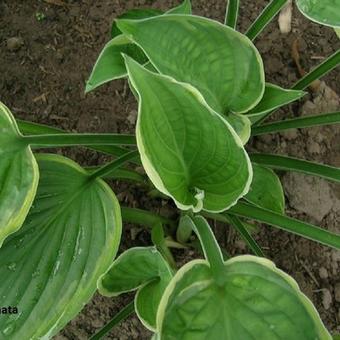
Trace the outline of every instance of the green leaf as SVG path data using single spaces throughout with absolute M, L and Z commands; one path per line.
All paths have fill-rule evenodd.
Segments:
M 248 38 L 230 28 L 215 21 L 196 16 L 184 15 L 167 15 L 141 20 L 117 20 L 117 25 L 126 36 L 142 48 L 152 63 L 160 73 L 173 77 L 178 81 L 182 81 L 191 84 L 200 91 L 210 107 L 220 114 L 225 114 L 230 111 L 240 113 L 248 111 L 260 101 L 264 91 L 264 74 L 262 60 L 257 50 Z
M 119 35 L 107 43 L 101 52 L 94 66 L 90 76 L 86 84 L 85 92 L 87 93 L 99 86 L 112 80 L 126 77 L 126 69 L 122 53 L 124 53 L 132 57 L 136 60 L 143 64 L 147 62 L 147 59 L 142 50 L 133 44 L 123 35 Z
M 121 35 L 121 31 L 117 26 L 116 20 L 112 23 L 111 34 L 112 40 L 105 45 L 94 66 L 88 81 L 87 82 L 85 92 L 87 93 L 99 86 L 110 81 L 126 77 L 126 70 L 123 58 L 122 57 L 122 53 L 126 54 L 142 64 L 147 63 L 148 60 L 142 50 L 128 39 Z M 143 19 L 164 14 L 162 11 L 155 9 L 132 9 L 117 17 L 120 19 L 128 19 L 132 20 Z M 182 4 L 165 13 L 166 14 L 170 13 L 185 14 L 191 14 L 191 4 L 189 0 L 185 0 Z
M 148 8 L 149 9 L 144 9 L 136 8 L 138 9 L 133 9 L 129 10 L 122 14 L 117 17 L 117 19 L 130 19 L 135 20 L 147 18 L 155 16 L 162 15 L 164 12 L 160 10 Z M 113 21 L 111 29 L 111 38 L 115 38 L 117 36 L 122 34 L 121 30 L 117 27 L 116 21 Z
M 336 167 L 329 166 L 295 158 L 277 155 L 265 154 L 258 153 L 254 154 L 250 154 L 251 161 L 274 169 L 305 173 L 306 174 L 320 177 L 332 181 L 340 183 L 340 169 Z
M 98 283 L 99 292 L 103 295 L 112 297 L 117 296 L 123 293 L 131 291 L 138 290 L 135 299 L 135 306 L 138 317 L 147 328 L 154 330 L 156 326 L 156 315 L 160 300 L 165 289 L 172 277 L 172 273 L 170 268 L 162 256 L 155 247 L 141 248 L 135 247 L 126 251 L 115 260 L 107 273 L 102 276 Z
M 226 25 L 234 29 L 236 28 L 237 21 L 239 9 L 239 0 L 228 0 L 227 2 L 225 20 L 225 25 Z
M 0 285 L 1 305 L 6 306 L 17 306 L 19 313 L 15 315 L 1 315 L 0 320 L 0 333 L 2 338 L 14 340 L 50 338 L 66 325 L 71 319 L 75 317 L 96 291 L 97 280 L 109 267 L 117 251 L 121 233 L 121 220 L 119 204 L 111 189 L 101 180 L 90 181 L 86 172 L 71 160 L 57 155 L 38 155 L 37 159 L 41 173 L 41 177 L 35 201 L 23 226 L 20 230 L 6 239 L 0 251 Z
M 262 250 L 250 233 L 247 229 L 246 224 L 243 222 L 236 216 L 229 215 L 225 213 L 222 215 L 225 216 L 228 221 L 239 234 L 253 252 L 256 255 L 261 257 L 265 257 L 265 256 Z
M 276 212 L 280 214 L 284 214 L 285 205 L 285 201 L 284 194 L 280 180 L 276 174 L 272 170 L 254 163 L 252 164 L 253 170 L 253 180 L 251 184 L 249 192 L 244 197 L 247 201 L 260 207 Z
M 339 49 L 321 63 L 300 79 L 292 86 L 292 89 L 297 90 L 303 90 L 307 88 L 310 84 L 317 79 L 319 79 L 324 76 L 329 72 L 340 64 L 340 49 Z
M 191 14 L 192 10 L 191 9 L 191 4 L 190 0 L 184 0 L 180 5 L 171 9 L 164 13 L 163 11 L 156 9 L 152 9 L 150 8 L 146 9 L 142 9 L 138 8 L 129 10 L 116 18 L 119 19 L 130 19 L 135 20 L 148 18 L 165 14 Z M 121 30 L 117 26 L 116 20 L 112 23 L 111 34 L 111 38 L 114 38 L 119 35 L 122 34 Z
M 240 138 L 244 146 L 247 143 L 250 137 L 251 133 L 251 122 L 247 116 L 242 114 L 233 113 L 229 113 L 223 116 L 233 128 L 237 134 Z
M 292 90 L 284 89 L 276 85 L 271 84 L 267 83 L 266 85 L 264 94 L 260 102 L 251 110 L 247 112 L 247 116 L 253 124 L 265 118 L 274 110 L 282 106 L 286 105 L 303 97 L 307 93 L 299 90 Z
M 340 27 L 340 0 L 323 0 L 319 1 L 311 0 L 297 0 L 297 5 L 302 14 L 311 20 L 320 24 L 329 26 L 334 27 Z
M 253 127 L 251 132 L 252 136 L 260 135 L 270 133 L 274 133 L 290 129 L 302 128 L 313 127 L 317 126 L 339 124 L 340 122 L 340 112 L 334 112 L 330 113 L 324 113 L 319 115 L 315 115 L 305 116 L 269 123 L 258 126 Z
M 225 262 L 222 274 L 224 284 L 217 284 L 212 277 L 207 261 L 192 261 L 180 269 L 170 283 L 165 292 L 161 301 L 157 316 L 158 333 L 161 339 L 193 339 L 197 340 L 210 339 L 241 340 L 248 339 L 261 339 L 265 340 L 280 339 L 300 340 L 331 339 L 318 314 L 311 302 L 300 290 L 295 280 L 291 277 L 275 267 L 274 263 L 266 259 L 245 255 L 236 257 Z
M 222 211 L 235 204 L 237 200 L 248 192 L 252 174 L 251 164 L 239 138 L 228 123 L 208 106 L 198 91 L 188 84 L 180 83 L 169 77 L 152 73 L 148 71 L 130 58 L 126 56 L 126 63 L 130 79 L 139 96 L 139 110 L 136 131 L 137 144 L 145 171 L 158 190 L 174 199 L 177 206 L 183 210 L 192 209 L 197 212 L 203 208 L 210 211 Z
M 280 10 L 284 7 L 288 0 L 271 0 L 265 8 L 261 13 L 251 25 L 245 34 L 249 39 L 254 40 L 262 31 L 273 19 Z
M 316 226 L 290 217 L 275 213 L 266 209 L 261 208 L 242 202 L 238 202 L 238 204 L 229 209 L 228 214 L 231 214 L 259 221 L 306 238 L 336 249 L 340 249 L 340 234 L 336 234 Z
M 53 134 L 62 134 L 67 135 L 68 133 L 64 130 L 48 126 L 43 124 L 39 124 L 21 120 L 17 120 L 20 131 L 26 135 L 30 135 Z M 109 145 L 105 144 L 103 145 L 87 145 L 86 147 L 90 148 L 97 151 L 109 154 L 116 156 L 121 156 L 125 154 L 130 150 L 116 145 Z M 140 161 L 136 160 L 132 162 L 139 165 L 140 165 Z
M 0 248 L 6 237 L 18 230 L 22 225 L 27 215 L 35 196 L 39 179 L 39 172 L 37 164 L 30 147 L 26 145 L 23 141 L 14 118 L 8 108 L 0 102 L 0 201 Z
M 178 241 L 179 242 L 183 244 L 187 243 L 190 239 L 192 235 L 193 228 L 192 227 L 192 222 L 191 218 L 187 215 L 185 215 L 180 218 L 180 219 L 178 227 L 176 231 L 176 238 Z
M 337 35 L 340 40 L 340 28 L 334 28 L 335 32 Z
M 166 14 L 184 14 L 188 15 L 192 14 L 192 10 L 191 1 L 189 0 L 184 0 L 183 3 L 178 6 L 171 9 L 166 12 Z
M 134 302 L 132 301 L 118 312 L 108 323 L 92 336 L 89 340 L 97 340 L 101 339 L 109 333 L 115 327 L 124 320 L 128 318 L 133 313 L 135 309 L 134 306 Z

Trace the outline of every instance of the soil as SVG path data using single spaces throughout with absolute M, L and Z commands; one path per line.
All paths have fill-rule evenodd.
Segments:
M 79 132 L 133 132 L 138 107 L 125 81 L 115 81 L 88 95 L 84 96 L 84 84 L 101 49 L 108 39 L 112 20 L 127 9 L 145 7 L 168 9 L 179 1 L 118 0 L 82 1 L 43 0 L 39 1 L 1 0 L 0 5 L 0 98 L 12 111 L 16 117 Z M 328 329 L 332 332 L 340 332 L 340 252 L 319 245 L 313 242 L 264 226 L 260 226 L 255 236 L 268 257 L 297 280 L 302 290 L 312 299 Z M 293 44 L 297 38 L 302 67 L 307 71 L 340 47 L 339 41 L 332 30 L 307 21 L 294 8 L 291 33 L 281 34 L 276 20 L 268 26 L 255 42 L 263 57 L 267 80 L 282 86 L 289 87 L 300 77 L 291 54 Z M 335 232 L 340 233 L 340 187 L 322 180 L 297 174 L 281 174 L 286 194 L 287 214 L 317 224 Z M 250 149 L 295 156 L 340 167 L 340 129 L 336 127 L 323 127 L 300 131 L 292 130 L 281 134 L 261 136 L 253 139 Z M 86 339 L 104 324 L 133 297 L 123 296 L 113 300 L 96 295 L 77 318 L 69 323 L 55 339 Z M 316 92 L 310 91 L 304 99 L 279 111 L 274 118 L 298 116 L 340 110 L 340 74 L 336 69 L 326 76 Z M 141 188 L 117 182 L 112 184 L 117 195 L 124 204 L 157 211 L 170 216 L 175 214 L 173 206 L 161 200 L 146 198 Z M 107 339 L 149 339 L 151 334 L 143 328 L 136 316 L 132 316 L 112 331 Z M 215 224 L 214 228 L 220 242 L 232 255 L 249 252 L 233 230 L 223 225 Z M 268 2 L 263 0 L 241 0 L 239 30 L 244 31 Z M 210 1 L 193 0 L 194 13 L 222 21 L 225 9 L 225 1 L 219 0 Z M 91 151 L 79 149 L 58 150 L 84 165 L 98 165 L 110 158 Z M 136 226 L 126 225 L 121 251 L 133 245 L 149 244 L 150 240 L 148 232 Z M 180 262 L 186 262 L 196 255 L 189 251 L 175 253 Z

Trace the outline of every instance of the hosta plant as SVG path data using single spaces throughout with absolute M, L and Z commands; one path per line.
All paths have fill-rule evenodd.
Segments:
M 261 57 L 253 41 L 287 1 L 272 0 L 244 35 L 235 30 L 239 3 L 234 0 L 228 2 L 225 23 L 193 15 L 188 0 L 166 12 L 150 9 L 137 9 L 128 11 L 115 20 L 111 30 L 111 38 L 100 54 L 86 85 L 86 93 L 113 79 L 126 78 L 139 106 L 135 134 L 75 134 L 50 127 L 14 119 L 10 111 L 3 103 L 0 107 L 0 278 L 0 306 L 9 311 L 16 307 L 17 313 L 1 313 L 0 318 L 0 339 L 30 339 L 51 338 L 76 316 L 97 290 L 105 296 L 116 296 L 126 292 L 136 291 L 135 299 L 92 339 L 100 339 L 117 323 L 135 311 L 143 324 L 154 333 L 156 339 L 331 339 L 316 310 L 291 277 L 280 270 L 268 259 L 251 234 L 249 220 L 261 222 L 340 250 L 340 236 L 322 228 L 286 216 L 283 190 L 275 169 L 300 172 L 340 183 L 340 169 L 286 156 L 247 152 L 246 144 L 254 136 L 288 129 L 339 123 L 340 113 L 336 112 L 264 123 L 273 111 L 306 95 L 308 86 L 340 63 L 340 51 L 336 52 L 289 89 L 266 82 Z M 105 179 L 122 179 L 143 184 L 151 194 L 173 202 L 178 209 L 178 220 L 172 220 L 148 211 L 121 206 Z M 35 149 L 81 145 L 114 156 L 114 161 L 97 168 L 83 168 L 68 158 L 54 154 L 35 153 Z M 208 220 L 216 220 L 229 225 L 239 233 L 253 254 L 228 258 L 227 249 L 220 248 L 209 226 Z M 121 238 L 122 222 L 132 222 L 150 228 L 153 243 L 148 247 L 131 248 L 115 259 Z M 305 15 L 320 23 L 339 27 L 338 1 L 297 1 L 297 5 Z M 204 255 L 204 259 L 191 261 L 178 270 L 170 247 L 185 248 L 193 247 Z M 135 171 L 141 164 L 145 172 Z

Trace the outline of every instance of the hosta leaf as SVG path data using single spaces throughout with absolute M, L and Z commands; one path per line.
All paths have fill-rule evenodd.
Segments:
M 185 215 L 181 217 L 176 231 L 176 240 L 183 244 L 187 243 L 190 239 L 192 235 L 193 228 L 192 227 L 192 222 L 189 216 L 187 215 Z
M 299 9 L 302 13 L 304 15 L 309 19 L 318 23 L 329 26 L 334 27 L 340 27 L 340 0 L 297 0 L 297 4 Z
M 233 128 L 240 138 L 244 146 L 247 143 L 250 137 L 251 133 L 251 122 L 246 115 L 234 113 L 229 113 L 225 115 L 224 116 L 224 117 L 229 123 Z
M 249 39 L 230 28 L 215 21 L 200 17 L 187 15 L 168 15 L 139 20 L 129 20 L 123 19 L 117 20 L 117 25 L 126 36 L 142 48 L 150 60 L 160 73 L 174 77 L 176 80 L 186 82 L 194 86 L 200 91 L 210 107 L 219 113 L 224 114 L 230 112 L 246 112 L 256 105 L 263 95 L 264 87 L 264 74 L 262 60 L 257 50 Z
M 105 45 L 94 66 L 88 81 L 87 82 L 85 92 L 89 92 L 99 86 L 112 80 L 122 78 L 126 76 L 126 70 L 122 54 L 124 53 L 141 63 L 146 63 L 148 60 L 141 49 L 126 38 L 121 35 L 121 31 L 117 26 L 116 21 L 114 21 L 111 30 L 111 34 L 112 40 Z M 155 9 L 132 9 L 122 14 L 117 18 L 124 19 L 143 19 L 164 14 L 162 11 Z M 175 13 L 180 14 L 191 14 L 191 4 L 189 0 L 185 0 L 182 4 L 166 12 L 165 14 Z
M 101 52 L 94 66 L 86 85 L 85 93 L 89 92 L 101 85 L 112 80 L 126 77 L 126 69 L 122 53 L 129 55 L 141 63 L 146 63 L 147 59 L 142 50 L 135 45 L 130 43 L 128 39 L 122 35 L 119 35 L 107 43 Z
M 249 192 L 243 197 L 249 202 L 263 208 L 282 214 L 284 213 L 285 203 L 284 193 L 282 187 L 280 180 L 276 174 L 272 170 L 254 163 L 252 164 L 253 170 L 253 180 L 251 184 Z
M 213 278 L 207 261 L 194 261 L 190 262 L 180 269 L 170 283 L 165 292 L 161 301 L 157 316 L 157 322 L 159 338 L 163 340 L 174 339 L 223 339 L 228 340 L 261 339 L 267 340 L 278 339 L 306 340 L 325 339 L 331 339 L 312 303 L 308 299 L 300 290 L 296 282 L 289 276 L 275 267 L 274 263 L 268 260 L 247 255 L 236 257 L 226 262 L 221 273 L 224 282 L 218 285 Z
M 337 35 L 340 40 L 340 28 L 336 28 L 334 29 L 336 34 L 337 34 Z
M 191 1 L 189 0 L 184 0 L 180 5 L 171 9 L 166 12 L 166 14 L 185 14 L 189 15 L 192 14 L 192 10 Z
M 127 56 L 126 61 L 129 77 L 133 86 L 139 94 L 139 111 L 136 129 L 137 146 L 140 152 L 143 165 L 149 177 L 158 190 L 173 198 L 177 206 L 182 210 L 192 209 L 197 212 L 203 208 L 210 211 L 222 211 L 235 204 L 237 200 L 248 192 L 252 174 L 251 164 L 240 139 L 228 123 L 208 106 L 198 91 L 188 84 L 180 83 L 169 77 L 153 73 L 147 70 Z
M 117 17 L 117 19 L 131 19 L 135 20 L 148 18 L 164 14 L 161 10 L 149 8 L 145 9 L 136 8 L 129 10 Z M 191 4 L 190 0 L 184 0 L 180 5 L 169 10 L 165 14 L 191 14 Z M 122 33 L 117 25 L 115 20 L 112 25 L 111 32 L 111 37 L 114 38 Z
M 307 93 L 299 90 L 291 90 L 282 88 L 276 85 L 271 84 L 266 82 L 265 90 L 264 94 L 260 102 L 251 110 L 247 114 L 247 116 L 253 124 L 267 116 L 267 114 L 273 110 L 297 100 L 303 97 Z
M 37 188 L 39 177 L 38 166 L 31 150 L 23 141 L 14 118 L 8 108 L 0 102 L 0 247 L 6 237 L 20 228 L 26 217 L 33 201 Z
M 135 8 L 137 9 L 132 9 L 122 14 L 117 17 L 119 19 L 132 19 L 134 20 L 147 18 L 155 16 L 162 15 L 164 12 L 160 10 L 151 8 L 145 9 Z M 114 38 L 122 33 L 118 27 L 117 26 L 116 21 L 113 21 L 111 29 L 111 37 Z
M 138 290 L 135 300 L 136 311 L 143 324 L 149 329 L 154 330 L 156 326 L 156 315 L 160 300 L 165 289 L 172 277 L 172 272 L 167 263 L 155 247 L 149 247 L 147 248 L 131 248 L 118 257 L 114 262 L 108 272 L 102 276 L 98 283 L 99 292 L 103 295 L 108 296 L 117 296 L 125 292 L 134 290 Z
M 38 160 L 41 177 L 35 201 L 22 228 L 6 239 L 0 251 L 0 294 L 2 306 L 17 306 L 19 311 L 18 315 L 0 315 L 0 338 L 13 340 L 50 338 L 78 313 L 95 292 L 97 280 L 109 267 L 117 251 L 121 232 L 121 220 L 119 204 L 111 190 L 102 180 L 89 180 L 87 173 L 72 161 L 60 156 L 52 155 L 38 155 Z

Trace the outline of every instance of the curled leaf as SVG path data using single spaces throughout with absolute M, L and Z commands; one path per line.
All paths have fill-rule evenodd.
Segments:
M 18 230 L 22 225 L 27 215 L 35 196 L 39 179 L 39 170 L 34 156 L 29 146 L 25 144 L 19 131 L 14 118 L 8 108 L 0 102 L 0 247 L 6 237 Z
M 126 55 L 126 63 L 130 80 L 139 95 L 139 110 L 136 131 L 137 143 L 143 165 L 148 175 L 158 190 L 173 198 L 179 208 L 185 210 L 192 209 L 196 211 L 203 209 L 211 211 L 220 211 L 225 210 L 236 203 L 238 199 L 248 192 L 252 176 L 251 164 L 240 139 L 227 121 L 209 107 L 199 92 L 188 84 L 180 83 L 173 79 L 166 76 L 155 74 L 147 70 Z
M 172 277 L 172 272 L 167 263 L 155 247 L 142 248 L 135 247 L 126 251 L 115 260 L 107 273 L 99 280 L 98 285 L 99 291 L 102 295 L 109 296 L 117 296 L 125 292 L 136 290 L 135 305 L 138 316 L 145 326 L 154 331 L 156 327 L 156 315 L 160 300 L 163 294 L 165 289 Z

